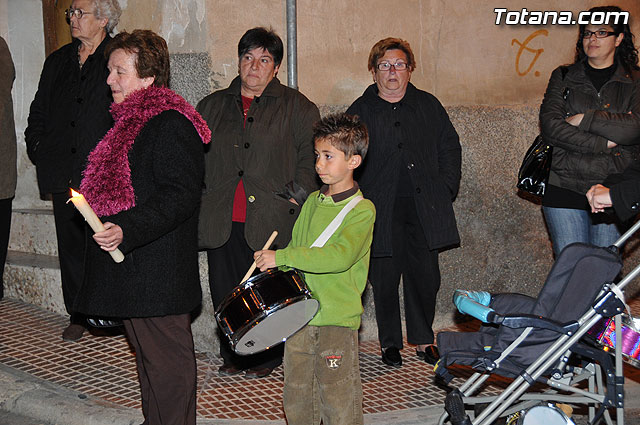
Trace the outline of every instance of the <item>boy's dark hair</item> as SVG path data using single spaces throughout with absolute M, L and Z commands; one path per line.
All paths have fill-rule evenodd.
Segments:
M 344 113 L 330 114 L 314 124 L 313 129 L 313 140 L 324 139 L 330 142 L 332 146 L 344 152 L 345 157 L 349 158 L 353 155 L 360 155 L 364 161 L 368 148 L 369 140 L 367 128 L 364 123 L 362 123 L 357 115 L 351 115 Z
M 241 57 L 251 50 L 258 48 L 262 48 L 271 54 L 274 60 L 274 64 L 276 67 L 280 65 L 283 58 L 284 51 L 282 39 L 271 29 L 267 29 L 263 27 L 257 27 L 249 30 L 243 35 L 238 44 L 238 57 Z

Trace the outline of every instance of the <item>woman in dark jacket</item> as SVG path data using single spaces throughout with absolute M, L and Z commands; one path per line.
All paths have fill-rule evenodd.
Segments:
M 348 108 L 347 113 L 358 115 L 368 128 L 370 139 L 368 155 L 358 180 L 364 195 L 375 204 L 377 214 L 373 238 L 370 270 L 383 363 L 393 366 L 401 366 L 400 350 L 403 346 L 398 289 L 401 273 L 403 277 L 405 309 L 408 342 L 417 346 L 417 356 L 435 364 L 437 358 L 432 327 L 435 312 L 436 296 L 440 286 L 438 250 L 456 245 L 460 242 L 452 203 L 458 192 L 461 173 L 461 149 L 458 136 L 440 102 L 432 95 L 418 89 L 408 81 L 416 65 L 410 46 L 406 41 L 389 37 L 375 44 L 370 53 L 368 67 L 375 82 Z
M 111 109 L 115 124 L 89 156 L 80 189 L 96 213 L 104 222 L 106 230 L 95 234 L 88 244 L 85 279 L 75 303 L 76 310 L 89 316 L 125 318 L 124 324 L 128 339 L 135 349 L 141 388 L 145 424 L 196 424 L 196 368 L 190 314 L 201 303 L 197 247 L 197 220 L 204 170 L 202 144 L 210 141 L 211 134 L 205 122 L 190 104 L 167 88 L 169 80 L 169 57 L 165 40 L 151 31 L 137 30 L 130 33 L 119 33 L 107 48 L 110 87 L 115 101 Z M 123 263 L 115 263 L 107 253 L 119 248 L 125 255 Z
M 38 184 L 41 195 L 52 198 L 63 294 L 66 309 L 70 316 L 70 323 L 61 336 L 65 341 L 74 341 L 80 339 L 84 332 L 87 322 L 73 310 L 73 303 L 83 279 L 83 264 L 85 252 L 84 237 L 84 220 L 71 204 L 67 204 L 70 187 L 77 189 L 89 154 L 113 124 L 108 108 L 113 100 L 106 81 L 108 73 L 104 51 L 111 38 L 110 34 L 118 23 L 121 11 L 117 0 L 74 0 L 66 13 L 73 40 L 48 56 L 44 64 L 35 98 L 31 104 L 25 136 L 28 156 L 36 167 Z
M 312 125 L 320 119 L 319 109 L 300 92 L 281 84 L 277 76 L 283 56 L 283 42 L 274 31 L 257 26 L 245 32 L 238 44 L 238 75 L 227 88 L 212 93 L 198 103 L 197 108 L 216 136 L 205 156 L 205 188 L 203 192 L 199 226 L 199 241 L 201 248 L 207 248 L 210 290 L 214 307 L 218 308 L 226 296 L 234 290 L 253 261 L 253 253 L 260 249 L 274 230 L 279 232 L 272 248 L 283 248 L 289 243 L 293 226 L 307 195 L 317 188 L 312 137 Z M 238 356 L 231 348 L 226 337 L 220 333 L 220 353 L 224 363 L 219 369 L 219 375 L 228 376 L 243 373 L 251 379 L 268 376 L 282 361 L 282 346 L 252 356 Z
M 15 77 L 15 69 L 9 48 L 4 38 L 0 37 L 0 268 L 0 301 L 4 296 L 3 278 L 4 266 L 8 248 L 11 224 L 12 202 L 15 192 L 17 180 L 16 158 L 17 154 L 16 138 L 12 94 L 11 94 Z
M 552 165 L 549 180 L 543 201 L 543 209 L 553 246 L 554 252 L 557 256 L 565 246 L 574 242 L 583 242 L 603 246 L 611 245 L 620 235 L 616 222 L 611 217 L 603 215 L 593 215 L 584 195 L 591 186 L 601 182 L 610 174 L 621 172 L 640 157 L 640 73 L 638 69 L 638 55 L 633 43 L 633 36 L 627 24 L 620 23 L 609 25 L 580 25 L 579 37 L 576 46 L 576 58 L 574 64 L 556 69 L 551 76 L 540 111 L 541 132 L 546 141 L 554 146 Z M 620 12 L 619 8 L 613 6 L 590 8 L 591 12 Z

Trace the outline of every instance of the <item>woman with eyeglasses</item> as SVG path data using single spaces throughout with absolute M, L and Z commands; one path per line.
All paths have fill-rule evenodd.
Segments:
M 629 165 L 640 158 L 640 74 L 638 66 L 638 54 L 629 25 L 621 23 L 580 25 L 574 64 L 562 66 L 553 71 L 540 110 L 542 138 L 553 146 L 552 166 L 542 205 L 555 256 L 557 257 L 566 245 L 576 242 L 590 243 L 599 246 L 609 246 L 620 236 L 619 224 L 613 216 L 602 214 L 593 214 L 585 196 L 591 186 L 601 182 L 610 174 L 622 172 Z M 615 6 L 593 7 L 590 11 L 594 17 L 622 10 Z
M 407 341 L 416 346 L 416 356 L 433 365 L 439 357 L 435 346 L 432 325 L 435 313 L 436 298 L 440 285 L 440 275 L 438 257 L 439 250 L 457 245 L 460 241 L 452 204 L 458 192 L 461 173 L 461 149 L 458 136 L 444 108 L 434 96 L 415 87 L 409 80 L 417 65 L 408 42 L 397 38 L 386 38 L 376 43 L 371 50 L 367 64 L 374 82 L 348 109 L 346 113 L 358 115 L 368 128 L 370 139 L 369 152 L 357 180 L 365 196 L 374 202 L 377 213 L 371 255 L 369 278 L 372 285 L 383 363 L 397 368 L 402 365 L 401 351 L 403 343 L 398 288 L 401 275 L 403 280 Z
M 31 105 L 25 137 L 29 157 L 36 167 L 39 190 L 43 198 L 52 199 L 58 247 L 63 295 L 66 309 L 70 315 L 70 323 L 63 332 L 62 337 L 65 341 L 74 341 L 81 338 L 86 328 L 85 319 L 73 311 L 73 303 L 83 280 L 84 242 L 84 220 L 71 204 L 67 204 L 70 187 L 78 188 L 85 163 L 89 153 L 114 123 L 108 110 L 113 100 L 107 81 L 108 71 L 104 51 L 111 38 L 110 34 L 118 23 L 121 11 L 117 0 L 74 0 L 66 13 L 73 40 L 50 55 L 45 61 L 35 97 Z

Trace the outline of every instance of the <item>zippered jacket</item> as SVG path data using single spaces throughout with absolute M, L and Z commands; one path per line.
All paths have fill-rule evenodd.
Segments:
M 585 73 L 584 60 L 569 66 L 563 80 L 561 66 L 553 71 L 540 110 L 540 122 L 543 139 L 554 146 L 549 184 L 585 194 L 592 185 L 602 182 L 608 175 L 621 172 L 640 156 L 640 72 L 627 73 L 620 64 L 611 79 L 604 84 L 599 93 Z M 578 127 L 568 124 L 565 118 L 583 112 L 584 118 Z M 607 148 L 607 141 L 615 142 L 617 146 L 611 149 Z

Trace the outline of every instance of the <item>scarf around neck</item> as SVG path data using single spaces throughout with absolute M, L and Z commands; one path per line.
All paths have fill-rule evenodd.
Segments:
M 145 89 L 138 90 L 129 95 L 121 104 L 113 103 L 110 111 L 115 121 L 114 125 L 89 155 L 80 187 L 80 191 L 99 217 L 115 214 L 129 209 L 135 206 L 135 195 L 131 180 L 131 172 L 128 154 L 137 136 L 150 119 L 167 110 L 176 110 L 192 122 L 204 144 L 211 141 L 211 132 L 206 123 L 196 110 L 180 96 L 168 88 L 151 86 Z

